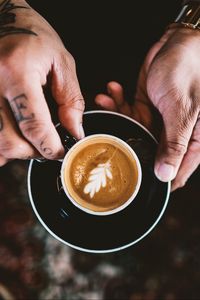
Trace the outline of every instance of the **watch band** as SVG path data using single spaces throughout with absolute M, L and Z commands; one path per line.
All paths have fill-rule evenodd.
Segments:
M 175 19 L 174 23 L 183 25 L 185 27 L 195 29 L 200 29 L 200 1 L 188 1 L 183 7 L 176 19 Z

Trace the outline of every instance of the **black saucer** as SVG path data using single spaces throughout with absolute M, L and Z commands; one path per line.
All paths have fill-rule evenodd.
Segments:
M 165 211 L 168 202 L 170 190 L 170 183 L 161 183 L 155 176 L 153 170 L 154 160 L 157 144 L 152 135 L 143 127 L 133 120 L 120 114 L 103 111 L 92 111 L 84 113 L 84 128 L 86 135 L 98 133 L 112 134 L 128 142 L 137 154 L 141 162 L 142 170 L 142 183 L 138 194 L 132 203 L 122 211 L 110 216 L 94 216 L 86 213 L 78 209 L 71 203 L 63 192 L 59 182 L 59 176 L 61 163 L 56 161 L 49 161 L 42 163 L 32 160 L 29 167 L 28 184 L 29 194 L 32 206 L 39 220 L 46 229 L 56 238 L 62 242 L 72 247 L 83 251 L 92 252 L 111 252 L 126 248 L 136 243 L 146 236 L 156 225 Z

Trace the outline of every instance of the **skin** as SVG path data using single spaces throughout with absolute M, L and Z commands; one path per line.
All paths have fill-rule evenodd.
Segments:
M 52 122 L 49 110 L 43 92 L 43 88 L 47 83 L 47 75 L 50 80 L 50 86 L 52 94 L 58 106 L 58 113 L 59 119 L 63 126 L 74 136 L 78 139 L 84 138 L 84 133 L 82 125 L 82 117 L 84 109 L 84 102 L 77 78 L 75 63 L 73 57 L 65 48 L 58 35 L 48 23 L 24 1 L 20 0 L 0 0 L 0 76 L 1 80 L 0 87 L 0 166 L 5 165 L 9 160 L 16 159 L 28 159 L 36 157 L 44 157 L 48 159 L 56 159 L 61 158 L 64 154 L 64 150 L 60 139 Z
M 152 131 L 155 135 L 159 134 L 159 143 L 157 155 L 155 163 L 155 175 L 162 181 L 166 182 L 172 180 L 172 190 L 182 187 L 200 163 L 200 62 L 199 56 L 200 50 L 200 31 L 183 28 L 174 28 L 168 30 L 160 40 L 152 47 L 147 55 L 140 72 L 134 103 L 130 104 L 125 100 L 124 95 L 123 88 L 118 82 L 111 82 L 107 84 L 108 95 L 102 94 L 97 95 L 96 99 L 96 103 L 106 109 L 116 111 L 132 117 L 140 122 Z

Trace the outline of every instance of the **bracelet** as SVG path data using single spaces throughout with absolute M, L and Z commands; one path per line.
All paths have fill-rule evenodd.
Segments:
M 171 23 L 167 26 L 166 30 L 178 28 L 185 28 L 192 29 L 196 29 L 200 30 L 200 21 L 197 26 L 195 23 L 195 25 L 190 23 L 181 22 L 177 23 L 179 22 L 174 22 L 172 23 Z
M 170 28 L 183 27 L 191 29 L 200 29 L 200 1 L 195 1 L 189 0 L 191 1 L 187 1 L 183 7 L 173 23 L 168 26 L 168 30 Z

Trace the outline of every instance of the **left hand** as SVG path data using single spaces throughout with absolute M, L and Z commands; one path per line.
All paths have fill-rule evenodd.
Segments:
M 172 180 L 172 190 L 182 187 L 200 163 L 200 90 L 199 86 L 200 80 L 200 75 L 199 71 L 200 67 L 199 53 L 200 47 L 200 32 L 183 28 L 168 30 L 160 40 L 150 50 L 145 60 L 140 73 L 134 103 L 133 105 L 129 105 L 125 100 L 122 86 L 116 82 L 110 82 L 107 87 L 109 96 L 101 94 L 96 96 L 96 103 L 100 105 L 106 109 L 120 112 L 134 118 L 152 131 L 154 131 L 155 111 L 162 117 L 163 123 L 161 129 L 161 135 L 155 165 L 155 173 L 159 179 L 166 182 Z M 155 126 L 159 127 L 159 123 Z
M 82 123 L 82 119 L 84 108 L 84 100 L 80 88 L 76 72 L 76 67 L 74 59 L 65 47 L 58 35 L 48 22 L 28 5 L 26 1 L 20 0 L 5 1 L 0 0 L 0 100 L 0 167 L 4 165 L 11 160 L 16 159 L 24 159 L 39 158 L 43 157 L 50 160 L 63 158 L 65 152 L 60 138 L 53 123 L 48 105 L 48 99 L 46 99 L 43 90 L 44 86 L 48 86 L 57 105 L 59 121 L 75 138 L 80 139 L 84 137 L 84 133 Z

